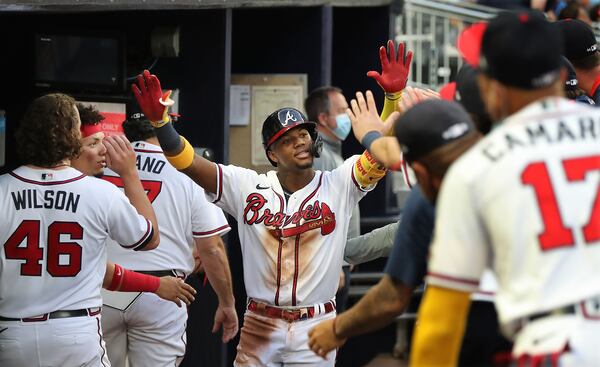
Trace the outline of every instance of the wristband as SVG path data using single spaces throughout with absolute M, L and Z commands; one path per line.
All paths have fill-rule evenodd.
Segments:
M 130 270 L 124 269 L 116 263 L 112 281 L 107 290 L 127 292 L 156 292 L 160 285 L 160 278 L 150 275 L 138 273 Z
M 176 169 L 181 170 L 188 168 L 192 165 L 195 154 L 193 148 L 189 143 L 184 137 L 180 137 L 184 145 L 183 150 L 175 156 L 166 156 L 167 159 Z
M 182 143 L 179 133 L 175 129 L 172 123 L 170 123 L 163 126 L 154 130 L 159 141 L 161 147 L 163 151 L 167 154 L 170 152 L 178 152 Z
M 116 264 L 115 263 L 115 268 L 113 273 L 113 277 L 110 284 L 106 289 L 112 291 L 118 290 L 120 287 L 121 282 L 123 277 L 123 269 L 120 265 Z
M 400 99 L 402 95 L 402 93 L 400 90 L 399 92 L 391 93 L 385 93 L 385 97 L 386 99 L 394 101 Z
M 374 141 L 382 136 L 382 135 L 379 131 L 373 130 L 368 132 L 367 132 L 363 138 L 362 137 L 361 144 L 370 152 L 370 148 L 373 142 Z
M 160 285 L 160 278 L 155 276 L 139 273 L 130 270 L 124 269 L 123 280 L 121 286 L 119 290 L 125 292 L 149 292 L 153 293 L 157 291 Z

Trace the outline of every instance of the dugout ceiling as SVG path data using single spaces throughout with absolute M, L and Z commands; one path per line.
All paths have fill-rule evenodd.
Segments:
M 238 8 L 265 7 L 302 7 L 311 6 L 360 7 L 385 6 L 398 1 L 394 0 L 122 0 L 116 1 L 110 0 L 32 0 L 16 1 L 0 0 L 0 10 L 11 11 L 71 11 L 75 12 L 84 11 L 111 11 L 134 10 L 170 10 L 193 9 Z

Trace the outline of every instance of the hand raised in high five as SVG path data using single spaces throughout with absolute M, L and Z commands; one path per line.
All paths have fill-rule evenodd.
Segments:
M 401 154 L 399 145 L 395 137 L 391 136 L 380 136 L 387 134 L 392 128 L 397 119 L 400 117 L 400 113 L 395 111 L 391 113 L 384 123 L 381 119 L 378 114 L 373 95 L 370 91 L 366 91 L 366 99 L 360 91 L 356 93 L 356 99 L 351 100 L 351 109 L 346 110 L 351 120 L 354 134 L 364 147 L 368 149 L 374 159 L 378 162 L 386 167 L 395 167 L 401 158 Z
M 398 103 L 399 105 L 398 111 L 405 112 L 412 107 L 417 104 L 423 101 L 430 99 L 441 99 L 440 93 L 439 93 L 430 89 L 425 89 L 413 87 L 406 87 L 402 92 L 402 97 Z
M 168 108 L 175 103 L 170 98 L 172 91 L 168 90 L 163 93 L 160 82 L 156 76 L 152 74 L 147 70 L 144 70 L 143 74 L 137 75 L 137 83 L 132 84 L 131 87 L 139 106 L 146 117 L 152 124 L 156 128 L 160 127 L 169 122 Z
M 393 125 L 400 115 L 398 112 L 393 112 L 384 123 L 379 116 L 372 92 L 367 90 L 366 95 L 366 100 L 361 91 L 356 93 L 356 99 L 351 100 L 351 107 L 346 111 L 351 120 L 353 132 L 357 140 L 361 141 L 368 132 L 372 131 L 376 131 L 384 135 L 391 129 Z
M 389 40 L 387 44 L 387 49 L 383 46 L 380 47 L 379 51 L 382 69 L 381 74 L 376 71 L 368 71 L 367 76 L 376 80 L 386 93 L 395 93 L 399 92 L 405 88 L 407 81 L 413 54 L 412 51 L 408 51 L 404 58 L 405 46 L 403 43 L 399 43 L 397 54 L 393 40 Z

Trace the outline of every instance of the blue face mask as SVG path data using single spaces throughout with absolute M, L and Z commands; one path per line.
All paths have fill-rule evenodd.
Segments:
M 349 117 L 346 113 L 336 115 L 335 119 L 338 126 L 334 129 L 332 131 L 335 136 L 341 140 L 345 140 L 349 134 L 351 130 L 351 121 Z

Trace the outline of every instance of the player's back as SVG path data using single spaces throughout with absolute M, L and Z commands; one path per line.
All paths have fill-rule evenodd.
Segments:
M 551 98 L 534 103 L 508 119 L 470 151 L 451 168 L 464 174 L 475 205 L 482 219 L 483 237 L 489 240 L 493 251 L 492 263 L 499 278 L 500 288 L 497 301 L 501 319 L 505 321 L 572 303 L 600 294 L 600 184 L 600 110 L 558 98 Z
M 160 270 L 175 269 L 189 274 L 194 267 L 194 263 L 191 251 L 194 244 L 192 222 L 202 221 L 201 216 L 209 217 L 208 213 L 202 213 L 202 205 L 208 205 L 204 196 L 203 190 L 185 175 L 177 171 L 166 159 L 160 147 L 143 141 L 132 142 L 136 155 L 136 163 L 140 179 L 160 223 L 161 245 L 153 251 L 133 254 L 116 246 L 108 246 L 108 253 L 109 259 L 117 262 L 121 265 L 131 269 L 142 270 Z M 107 169 L 103 178 L 119 187 L 123 187 L 122 180 L 113 172 Z
M 128 210 L 122 210 L 127 199 L 111 185 L 95 178 L 91 178 L 72 168 L 56 170 L 21 167 L 0 177 L 0 211 L 4 214 L 0 227 L 0 315 L 6 317 L 29 317 L 59 310 L 71 310 L 101 306 L 100 290 L 105 270 L 105 242 L 108 236 L 123 241 L 132 237 L 131 233 L 117 233 L 121 226 L 140 222 L 133 207 Z M 143 229 L 151 234 L 151 227 L 147 221 L 148 229 Z

